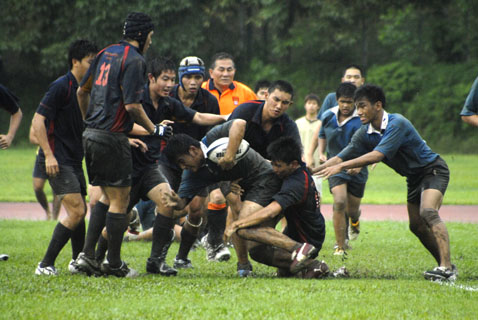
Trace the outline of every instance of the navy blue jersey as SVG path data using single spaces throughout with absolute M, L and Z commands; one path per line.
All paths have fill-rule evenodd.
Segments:
M 478 113 L 478 77 L 477 77 L 474 82 L 468 95 L 463 108 L 460 114 L 462 116 L 468 116 L 477 115 Z
M 332 92 L 328 93 L 322 104 L 317 116 L 317 119 L 321 120 L 322 117 L 325 112 L 333 107 L 337 106 L 338 104 L 336 98 L 336 94 L 335 92 Z
M 81 84 L 81 87 L 87 91 L 91 88 L 90 104 L 87 111 L 85 123 L 88 128 L 92 128 L 114 132 L 129 132 L 133 126 L 133 121 L 126 110 L 125 105 L 141 102 L 141 95 L 144 89 L 144 85 L 146 81 L 146 64 L 144 58 L 138 48 L 122 40 L 119 44 L 112 45 L 102 50 L 95 58 Z
M 4 109 L 12 115 L 19 111 L 19 106 L 18 104 L 19 100 L 9 89 L 4 86 L 0 84 L 0 109 Z
M 302 165 L 283 181 L 280 192 L 273 196 L 273 200 L 279 203 L 286 217 L 288 228 L 294 228 L 303 242 L 308 242 L 319 248 L 321 247 L 325 233 L 325 228 L 324 219 L 320 211 L 319 197 L 312 177 L 306 167 Z
M 244 119 L 247 123 L 244 138 L 249 143 L 252 148 L 261 154 L 264 158 L 268 159 L 267 150 L 268 145 L 282 136 L 289 136 L 295 139 L 299 145 L 302 145 L 298 129 L 296 124 L 286 113 L 275 119 L 272 127 L 269 132 L 265 132 L 262 126 L 262 113 L 265 102 L 261 100 L 253 100 L 239 105 L 232 113 L 228 120 L 237 119 Z
M 213 95 L 203 88 L 199 88 L 198 92 L 193 103 L 189 108 L 202 113 L 220 114 L 219 107 L 217 100 Z M 202 139 L 212 126 L 204 126 L 189 122 L 178 122 L 173 125 L 174 132 L 175 134 L 180 133 L 188 134 L 190 136 L 198 140 Z M 180 100 L 178 92 L 179 85 L 176 85 L 171 92 L 170 95 L 171 96 L 178 100 Z
M 158 101 L 158 109 L 155 108 L 149 92 L 149 83 L 145 87 L 141 98 L 143 102 L 142 105 L 148 117 L 154 124 L 158 124 L 165 120 L 170 120 L 181 123 L 190 123 L 197 111 L 186 107 L 179 101 L 171 97 L 160 97 Z M 164 146 L 165 142 L 158 137 L 148 135 L 136 137 L 142 140 L 148 147 L 148 151 L 145 153 L 141 152 L 138 148 L 132 148 L 133 163 L 134 175 L 138 175 L 146 168 L 157 163 L 161 156 L 161 151 Z
M 383 154 L 385 157 L 382 161 L 402 176 L 410 177 L 422 173 L 424 167 L 437 159 L 439 155 L 433 152 L 421 137 L 409 120 L 399 114 L 389 114 L 385 112 L 382 121 L 381 132 L 374 130 L 371 124 L 363 126 L 357 130 L 348 146 L 336 156 L 344 160 L 353 159 L 369 152 L 376 150 Z
M 327 155 L 329 159 L 340 153 L 348 144 L 350 142 L 353 135 L 362 125 L 360 119 L 356 113 L 356 111 L 350 116 L 340 123 L 338 121 L 339 106 L 335 106 L 324 113 L 322 117 L 322 123 L 319 135 L 319 138 L 326 139 L 326 147 Z M 334 176 L 336 176 L 359 183 L 364 184 L 366 181 L 369 173 L 366 166 L 361 169 L 360 174 L 354 175 L 349 175 L 344 171 Z
M 48 142 L 53 153 L 59 164 L 68 165 L 81 165 L 82 160 L 84 155 L 82 143 L 82 135 L 84 128 L 82 117 L 77 100 L 76 91 L 78 87 L 77 80 L 71 72 L 70 72 L 51 83 L 46 93 L 37 108 L 36 112 L 46 118 L 45 124 L 47 132 Z M 44 154 L 42 149 L 40 149 L 39 156 L 44 159 Z

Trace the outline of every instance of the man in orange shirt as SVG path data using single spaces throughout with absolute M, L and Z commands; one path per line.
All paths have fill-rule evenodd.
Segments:
M 237 106 L 246 101 L 251 100 L 256 100 L 257 98 L 256 94 L 249 87 L 242 83 L 234 80 L 235 71 L 236 71 L 232 55 L 222 52 L 214 55 L 212 59 L 211 66 L 209 70 L 210 78 L 208 81 L 203 82 L 202 87 L 207 90 L 216 97 L 219 103 L 220 111 L 220 115 L 226 115 L 231 113 Z
M 206 89 L 217 98 L 221 115 L 229 115 L 238 106 L 243 103 L 250 100 L 258 100 L 254 91 L 244 84 L 234 80 L 235 70 L 236 72 L 233 56 L 225 52 L 221 52 L 216 54 L 212 57 L 209 72 L 211 79 L 202 83 L 202 88 Z M 227 261 L 230 257 L 230 251 L 223 245 L 222 237 L 226 223 L 227 211 L 226 200 L 217 185 L 210 187 L 209 200 L 207 214 L 208 220 L 207 255 L 208 261 Z

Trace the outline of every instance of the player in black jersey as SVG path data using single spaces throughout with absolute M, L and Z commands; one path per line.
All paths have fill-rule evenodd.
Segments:
M 73 259 L 70 263 L 69 268 L 70 272 L 74 273 L 78 272 L 73 262 L 83 248 L 85 233 L 85 224 L 84 219 L 86 212 L 85 198 L 86 194 L 86 183 L 82 167 L 83 151 L 81 138 L 84 126 L 76 95 L 78 84 L 86 73 L 98 50 L 96 46 L 87 40 L 77 40 L 70 45 L 68 54 L 70 70 L 67 74 L 54 81 L 41 101 L 33 118 L 32 125 L 32 132 L 40 147 L 38 155 L 38 169 L 42 175 L 47 176 L 53 192 L 61 198 L 68 215 L 57 223 L 45 256 L 36 269 L 35 274 L 40 275 L 56 275 L 57 271 L 54 265 L 56 258 L 71 237 Z
M 88 273 L 98 273 L 100 268 L 96 262 L 94 250 L 100 234 L 105 224 L 108 235 L 108 251 L 107 258 L 101 265 L 101 272 L 121 277 L 137 276 L 137 272 L 129 268 L 121 259 L 120 253 L 123 236 L 129 222 L 126 213 L 128 205 L 132 179 L 132 159 L 130 146 L 126 133 L 132 131 L 134 121 L 145 128 L 151 135 L 162 136 L 169 134 L 167 128 L 159 124 L 154 124 L 147 116 L 141 104 L 141 97 L 146 80 L 146 64 L 143 55 L 150 46 L 154 27 L 150 17 L 143 13 L 132 12 L 128 15 L 124 24 L 124 38 L 120 43 L 111 45 L 102 50 L 96 57 L 77 92 L 79 104 L 85 119 L 86 129 L 83 135 L 86 165 L 90 184 L 102 187 L 102 197 L 92 210 L 85 245 L 76 262 L 79 267 Z
M 272 196 L 272 202 L 266 207 L 232 223 L 225 232 L 225 236 L 229 237 L 236 232 L 240 237 L 254 242 L 248 244 L 248 251 L 253 259 L 267 265 L 279 267 L 278 274 L 282 276 L 290 276 L 298 271 L 296 260 L 300 254 L 308 253 L 310 258 L 314 258 L 322 246 L 325 236 L 325 226 L 324 219 L 320 211 L 320 200 L 312 176 L 301 159 L 301 147 L 294 138 L 285 136 L 271 143 L 267 149 L 274 173 L 283 181 L 280 191 Z M 328 268 L 325 263 L 314 260 L 301 262 L 306 265 L 305 277 L 321 277 L 327 274 Z M 283 235 L 273 227 L 283 214 L 287 220 L 287 225 Z M 290 259 L 293 252 L 294 261 Z M 313 245 L 313 250 L 309 244 Z M 318 270 L 313 272 L 313 268 Z

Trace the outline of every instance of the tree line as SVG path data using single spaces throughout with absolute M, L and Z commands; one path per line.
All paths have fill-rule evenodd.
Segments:
M 67 47 L 73 39 L 86 38 L 95 42 L 100 48 L 121 39 L 123 20 L 129 11 L 140 11 L 148 13 L 156 23 L 152 46 L 147 55 L 147 59 L 157 55 L 169 56 L 176 61 L 187 55 L 196 55 L 208 62 L 215 52 L 225 51 L 235 55 L 237 68 L 236 79 L 251 86 L 261 79 L 284 79 L 290 81 L 296 90 L 295 103 L 288 113 L 295 119 L 303 113 L 303 99 L 307 93 L 314 92 L 322 98 L 337 87 L 344 67 L 352 63 L 361 65 L 366 71 L 366 82 L 378 84 L 384 88 L 388 99 L 389 111 L 402 113 L 413 122 L 422 135 L 433 148 L 442 152 L 476 152 L 469 143 L 476 145 L 476 131 L 461 122 L 459 114 L 473 80 L 478 74 L 478 7 L 473 0 L 380 1 L 376 0 L 349 1 L 345 0 L 217 0 L 135 1 L 113 0 L 94 1 L 76 0 L 47 0 L 43 1 L 3 0 L 0 24 L 0 80 L 20 97 L 25 116 L 18 140 L 27 140 L 29 121 L 49 83 L 67 71 Z M 0 131 L 8 125 L 6 116 L 1 114 Z

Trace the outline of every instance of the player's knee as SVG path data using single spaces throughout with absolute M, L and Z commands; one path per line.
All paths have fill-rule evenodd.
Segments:
M 430 208 L 425 208 L 420 210 L 420 215 L 428 227 L 432 227 L 442 222 L 442 221 L 438 214 L 438 211 L 434 209 Z
M 225 204 L 226 202 L 226 200 L 222 193 L 219 191 L 215 192 L 215 191 L 210 193 L 210 197 L 209 202 L 215 204 Z
M 249 252 L 250 256 L 253 260 L 263 264 L 270 265 L 272 265 L 273 262 L 274 248 L 269 246 L 262 244 L 249 249 Z
M 334 200 L 333 206 L 333 210 L 336 211 L 344 211 L 346 208 L 346 203 L 345 199 L 337 199 L 339 200 Z
M 250 229 L 244 228 L 242 229 L 240 229 L 236 231 L 236 233 L 240 238 L 248 240 L 246 239 L 248 239 L 248 235 L 250 231 Z

